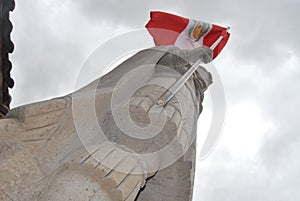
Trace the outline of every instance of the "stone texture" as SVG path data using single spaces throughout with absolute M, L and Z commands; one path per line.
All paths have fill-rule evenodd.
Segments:
M 131 121 L 139 128 L 144 129 L 151 124 L 158 125 L 161 117 L 156 101 L 165 90 L 165 86 L 159 86 L 153 83 L 162 83 L 167 85 L 175 81 L 178 76 L 175 72 L 166 70 L 162 65 L 181 73 L 186 70 L 191 52 L 178 50 L 174 46 L 147 49 L 138 53 L 121 64 L 111 72 L 87 86 L 69 95 L 51 100 L 22 106 L 12 110 L 5 119 L 0 119 L 0 200 L 62 200 L 141 201 L 187 201 L 192 199 L 195 161 L 195 138 L 191 135 L 196 133 L 196 124 L 191 124 L 191 120 L 196 120 L 202 109 L 203 93 L 211 82 L 211 76 L 204 69 L 199 69 L 183 88 L 176 98 L 172 99 L 165 108 L 166 122 L 158 134 L 148 139 L 137 139 L 127 135 L 117 124 L 116 118 L 113 113 L 128 110 Z M 152 64 L 142 78 L 148 85 L 138 88 L 130 98 L 129 103 L 120 101 L 115 108 L 110 107 L 113 100 L 113 94 L 123 76 L 127 73 L 145 64 Z M 169 152 L 155 155 L 151 159 L 139 155 L 162 149 L 173 141 L 174 143 Z M 120 87 L 121 97 L 125 96 L 136 80 L 131 79 L 127 87 L 125 81 Z M 92 108 L 90 102 L 90 96 L 94 97 L 94 102 L 97 125 L 91 124 L 90 113 Z M 178 156 L 179 159 L 165 168 L 161 168 L 165 161 Z M 97 138 L 97 126 L 101 127 L 107 139 Z M 147 133 L 140 132 L 140 136 L 147 137 Z M 183 115 L 183 109 L 187 115 Z M 183 151 L 188 148 L 187 152 Z

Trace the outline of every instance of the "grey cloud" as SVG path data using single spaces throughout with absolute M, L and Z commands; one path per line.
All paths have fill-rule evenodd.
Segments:
M 77 26 L 64 22 L 68 16 L 65 16 L 64 10 L 54 14 L 46 11 L 52 12 L 56 10 L 55 6 L 57 2 L 53 2 L 49 4 L 49 9 L 41 1 L 37 2 L 33 1 L 21 1 L 17 3 L 16 9 L 11 15 L 12 21 L 14 25 L 12 36 L 13 41 L 15 44 L 15 50 L 11 57 L 13 64 L 12 74 L 16 82 L 16 87 L 12 90 L 13 102 L 13 106 L 49 98 L 55 96 L 63 95 L 72 91 L 74 86 L 74 80 L 87 54 L 86 50 L 89 45 L 83 46 L 88 34 L 86 34 L 76 29 L 82 28 L 80 20 L 75 22 L 80 24 Z M 74 17 L 76 16 L 76 12 L 74 12 Z
M 159 7 L 163 5 L 164 3 L 160 1 L 159 2 L 143 1 L 136 0 L 126 1 L 122 1 L 111 0 L 107 1 L 80 1 L 79 6 L 83 12 L 84 16 L 94 23 L 98 23 L 104 21 L 108 22 L 110 26 L 116 27 L 120 25 L 124 25 L 130 26 L 134 28 L 142 28 L 147 21 L 149 17 L 149 8 L 154 4 Z
M 300 24 L 298 20 L 299 16 L 298 10 L 300 3 L 292 0 L 282 2 L 266 1 L 249 1 L 243 2 L 235 0 L 230 2 L 226 1 L 201 2 L 197 1 L 172 1 L 172 3 L 134 0 L 135 1 L 83 1 L 79 4 L 80 8 L 88 19 L 95 22 L 104 21 L 109 21 L 114 27 L 123 24 L 135 28 L 142 28 L 148 19 L 150 10 L 163 10 L 172 11 L 180 15 L 192 18 L 206 21 L 232 27 L 232 39 L 230 42 L 231 51 L 239 58 L 249 63 L 253 63 L 257 65 L 273 63 L 272 68 L 279 67 L 276 63 L 280 63 L 286 59 L 288 49 L 298 49 L 299 39 L 296 31 Z
M 263 160 L 269 168 L 275 168 L 278 166 L 283 166 L 283 172 L 286 163 L 297 161 L 296 156 L 300 154 L 299 146 L 300 148 L 300 138 L 299 133 L 300 127 L 299 123 L 300 105 L 299 107 L 300 98 L 298 94 L 300 83 L 299 84 L 300 70 L 290 70 L 289 73 L 282 73 L 276 77 L 274 75 L 274 81 L 268 92 L 264 96 L 265 98 L 261 104 L 265 111 L 265 112 L 273 122 L 275 126 L 275 130 L 266 137 L 264 145 L 261 150 L 261 155 Z M 300 168 L 300 164 L 298 160 L 297 167 Z
M 299 175 L 298 170 L 289 168 L 290 166 L 295 167 L 294 164 L 285 164 L 285 170 L 275 173 L 265 168 L 261 163 L 254 160 L 244 159 L 240 159 L 232 160 L 233 156 L 223 154 L 225 153 L 224 149 L 214 152 L 214 156 L 211 160 L 215 168 L 209 168 L 212 166 L 201 165 L 199 174 L 198 175 L 201 179 L 201 187 L 198 192 L 198 201 L 217 201 L 221 200 L 230 201 L 238 201 L 243 200 L 250 201 L 254 200 L 259 201 L 280 201 L 284 200 L 295 201 L 299 200 L 300 193 L 298 190 L 299 181 L 294 178 Z

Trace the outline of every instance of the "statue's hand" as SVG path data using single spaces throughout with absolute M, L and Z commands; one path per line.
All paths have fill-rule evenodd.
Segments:
M 202 62 L 206 64 L 211 62 L 213 59 L 213 51 L 209 48 L 205 46 L 201 47 L 200 47 L 190 50 L 189 51 L 189 60 L 193 63 L 197 61 L 198 59 L 202 59 Z

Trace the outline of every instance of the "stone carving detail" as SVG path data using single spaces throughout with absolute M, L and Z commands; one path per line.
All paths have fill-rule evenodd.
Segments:
M 149 139 L 135 139 L 125 134 L 118 126 L 114 118 L 111 106 L 112 95 L 118 82 L 126 73 L 136 68 L 141 64 L 154 64 L 151 70 L 154 74 L 148 73 L 143 79 L 162 82 L 166 80 L 171 83 L 178 77 L 170 71 L 166 71 L 159 65 L 164 65 L 180 73 L 184 72 L 183 66 L 189 67 L 187 62 L 193 62 L 189 57 L 196 52 L 181 51 L 172 46 L 160 48 L 154 48 L 142 51 L 138 53 L 121 64 L 111 72 L 87 86 L 69 95 L 51 100 L 22 106 L 14 109 L 8 113 L 5 119 L 0 119 L 0 200 L 62 200 L 141 201 L 184 201 L 191 200 L 192 196 L 195 162 L 195 139 L 186 129 L 191 129 L 195 135 L 196 129 L 196 124 L 190 125 L 193 117 L 197 118 L 202 109 L 203 93 L 211 83 L 211 75 L 201 67 L 183 88 L 187 92 L 182 96 L 186 103 L 181 106 L 179 98 L 173 98 L 164 109 L 167 117 L 166 123 L 157 136 Z M 131 119 L 137 126 L 144 128 L 150 124 L 150 113 L 156 106 L 155 101 L 165 91 L 165 87 L 150 84 L 138 89 L 130 99 L 129 105 L 122 106 L 117 111 L 125 107 L 129 108 Z M 102 141 L 97 138 L 89 139 L 91 143 L 83 145 L 79 132 L 74 114 L 74 105 L 78 103 L 81 110 L 80 116 L 84 119 L 89 107 L 87 97 L 95 93 L 95 112 L 98 123 L 107 139 Z M 165 168 L 161 168 L 167 155 L 159 155 L 151 161 L 139 156 L 162 148 L 168 144 L 175 138 L 174 153 L 180 155 L 176 161 Z M 87 136 L 96 129 L 88 127 L 86 122 L 80 122 L 84 131 L 88 131 Z M 183 109 L 187 110 L 188 116 L 183 116 Z M 93 91 L 95 85 L 97 90 Z

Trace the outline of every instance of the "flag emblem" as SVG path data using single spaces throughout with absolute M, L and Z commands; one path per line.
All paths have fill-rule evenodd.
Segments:
M 204 22 L 193 20 L 192 21 L 193 25 L 192 26 L 189 30 L 189 37 L 192 41 L 197 42 L 200 38 L 205 36 L 210 30 L 211 28 L 210 24 Z

